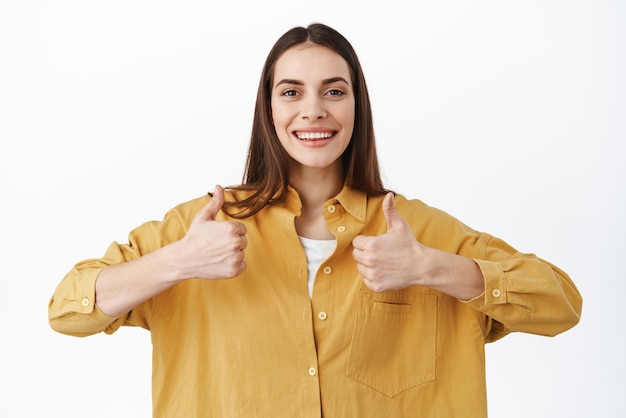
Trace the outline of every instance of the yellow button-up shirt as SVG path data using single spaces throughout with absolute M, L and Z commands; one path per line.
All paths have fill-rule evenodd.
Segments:
M 128 244 L 111 244 L 103 258 L 78 263 L 58 286 L 49 304 L 50 325 L 59 332 L 81 336 L 103 331 L 111 334 L 122 325 L 140 326 L 151 331 L 153 350 L 153 417 L 181 418 L 202 417 L 248 418 L 253 417 L 358 417 L 487 417 L 484 345 L 514 330 L 552 336 L 578 323 L 582 299 L 567 274 L 532 254 L 521 254 L 499 239 L 471 229 L 454 218 L 419 201 L 396 196 L 395 205 L 422 244 L 475 259 L 485 278 L 485 293 L 467 303 L 431 289 L 416 286 L 397 291 L 374 293 L 363 284 L 352 255 L 354 236 L 385 234 L 387 226 L 381 207 L 383 197 L 369 197 L 348 187 L 324 205 L 327 228 L 337 237 L 336 251 L 318 268 L 311 300 L 307 289 L 307 259 L 296 233 L 293 219 L 300 214 L 301 202 L 295 191 L 242 222 L 246 225 L 248 244 L 245 254 L 248 269 L 233 280 L 187 280 L 165 291 L 117 319 L 103 314 L 95 305 L 95 281 L 102 267 L 134 259 L 184 237 L 195 213 L 209 201 L 208 195 L 182 204 L 167 213 L 162 221 L 145 223 L 130 233 Z M 218 219 L 231 219 L 221 211 Z

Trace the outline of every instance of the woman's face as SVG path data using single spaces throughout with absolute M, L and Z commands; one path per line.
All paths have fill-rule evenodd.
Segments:
M 349 144 L 353 132 L 355 116 L 355 101 L 348 64 L 340 55 L 326 47 L 313 44 L 301 44 L 288 49 L 277 61 L 274 69 L 271 101 L 272 117 L 276 133 L 282 145 L 292 160 L 292 167 L 324 169 L 341 165 L 341 156 Z

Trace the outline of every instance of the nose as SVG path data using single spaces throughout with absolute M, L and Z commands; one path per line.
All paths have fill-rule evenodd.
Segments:
M 313 95 L 306 98 L 306 99 L 301 102 L 303 106 L 301 113 L 303 119 L 311 120 L 315 120 L 325 118 L 327 114 L 324 104 L 323 99 L 317 96 Z

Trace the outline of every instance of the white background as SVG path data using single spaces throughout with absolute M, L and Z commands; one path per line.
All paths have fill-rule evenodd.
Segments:
M 382 2 L 319 0 L 315 2 L 274 1 L 224 2 L 194 1 L 58 1 L 0 0 L 0 298 L 0 417 L 147 417 L 151 415 L 149 333 L 126 327 L 113 336 L 98 335 L 82 339 L 55 334 L 47 325 L 47 303 L 56 285 L 77 260 L 101 256 L 111 241 L 125 242 L 128 231 L 146 220 L 159 219 L 171 206 L 209 192 L 217 182 L 226 186 L 240 182 L 246 152 L 258 79 L 265 56 L 276 39 L 289 28 L 318 21 L 334 26 L 350 40 L 360 57 L 370 89 L 381 163 L 389 188 L 444 209 L 471 226 L 501 237 L 523 252 L 534 252 L 570 272 L 584 298 L 583 319 L 577 327 L 554 338 L 518 334 L 487 346 L 490 417 L 625 417 L 626 383 L 623 299 L 626 171 L 624 165 L 626 70 L 626 5 L 618 1 L 534 1 Z

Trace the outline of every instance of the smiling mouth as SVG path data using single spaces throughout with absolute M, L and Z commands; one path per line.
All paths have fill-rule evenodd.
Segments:
M 297 131 L 293 134 L 300 140 L 319 140 L 331 138 L 333 136 L 337 133 L 336 131 L 322 132 L 301 132 Z

